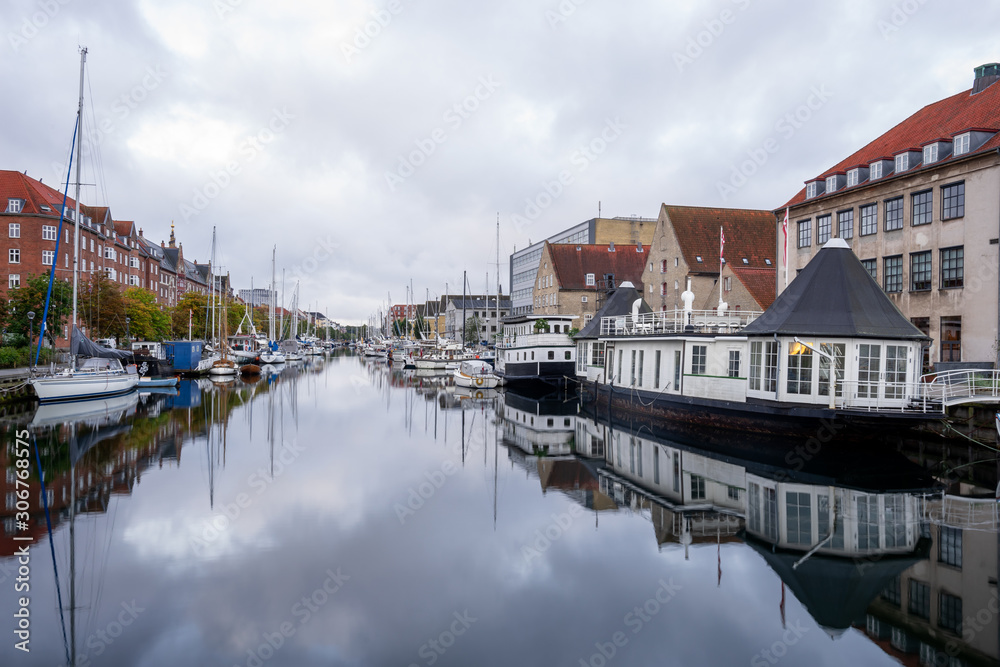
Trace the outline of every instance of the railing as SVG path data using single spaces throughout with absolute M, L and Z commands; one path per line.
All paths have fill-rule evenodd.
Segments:
M 949 495 L 944 495 L 940 500 L 933 498 L 926 499 L 924 505 L 924 518 L 931 523 L 966 530 L 973 530 L 989 532 L 1000 532 L 1000 508 L 995 498 L 972 498 Z
M 502 337 L 497 343 L 497 347 L 502 348 L 524 347 L 537 346 L 550 346 L 565 345 L 572 342 L 567 333 L 542 333 L 524 334 L 517 336 Z
M 1000 402 L 1000 371 L 996 370 L 970 369 L 963 369 L 925 375 L 921 378 L 921 383 L 925 388 L 925 392 L 946 405 L 950 405 L 967 402 L 988 402 L 995 403 Z
M 676 310 L 644 313 L 634 317 L 630 315 L 601 317 L 600 335 L 651 335 L 681 333 L 736 333 L 763 313 L 759 311 L 732 311 L 721 315 L 715 310 L 684 311 Z

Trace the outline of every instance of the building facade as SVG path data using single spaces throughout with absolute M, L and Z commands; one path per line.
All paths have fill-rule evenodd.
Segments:
M 1000 64 L 976 67 L 973 88 L 928 105 L 831 168 L 806 182 L 806 186 L 774 214 L 780 222 L 787 218 L 787 233 L 779 223 L 775 238 L 779 263 L 778 290 L 799 271 L 828 239 L 836 236 L 846 241 L 903 314 L 934 341 L 923 353 L 923 370 L 963 365 L 992 366 L 997 360 L 998 293 L 1000 194 L 1000 97 Z M 787 249 L 787 266 L 781 260 Z
M 513 314 L 517 315 L 531 313 L 534 305 L 534 288 L 538 268 L 545 243 L 590 245 L 615 243 L 621 245 L 649 244 L 655 225 L 656 219 L 634 217 L 594 218 L 557 233 L 540 242 L 535 243 L 510 255 L 510 285 Z
M 649 246 L 640 244 L 617 245 L 613 243 L 589 245 L 579 244 L 550 244 L 545 241 L 537 272 L 534 293 L 533 313 L 547 315 L 576 315 L 578 319 L 574 321 L 574 328 L 582 329 L 600 308 L 607 293 L 623 282 L 632 282 L 641 291 L 641 277 L 649 255 Z
M 463 334 L 463 308 L 465 321 L 471 318 L 478 318 L 480 327 L 480 338 L 476 340 L 467 340 L 469 344 L 485 341 L 493 342 L 493 338 L 500 330 L 500 320 L 510 314 L 510 300 L 500 297 L 500 307 L 497 311 L 497 296 L 479 295 L 477 296 L 457 297 L 449 298 L 444 313 L 445 330 L 443 336 L 456 341 L 462 340 Z
M 693 305 L 696 310 L 709 310 L 717 308 L 720 300 L 720 271 L 722 283 L 721 297 L 730 310 L 764 311 L 775 299 L 775 260 L 772 240 L 776 224 L 772 212 L 760 210 L 694 207 L 662 204 L 646 265 L 641 278 L 644 287 L 644 298 L 653 310 L 664 311 L 682 308 L 681 295 L 685 290 L 689 279 L 696 298 Z

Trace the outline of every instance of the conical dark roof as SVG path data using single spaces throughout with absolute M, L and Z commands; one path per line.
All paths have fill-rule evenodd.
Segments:
M 843 239 L 832 239 L 816 255 L 762 315 L 742 330 L 747 335 L 780 335 L 879 338 L 919 340 L 928 339 L 898 309 L 864 267 Z
M 624 282 L 610 294 L 602 308 L 597 312 L 592 320 L 576 335 L 574 339 L 587 338 L 598 338 L 600 333 L 600 322 L 602 317 L 619 316 L 631 314 L 632 306 L 636 299 L 642 299 L 641 295 L 631 282 Z M 648 313 L 653 311 L 643 299 L 640 307 L 640 313 Z

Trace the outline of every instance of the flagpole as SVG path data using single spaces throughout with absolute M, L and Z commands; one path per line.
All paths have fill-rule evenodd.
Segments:
M 722 226 L 720 226 L 720 264 L 719 287 L 719 300 L 720 308 L 723 301 L 723 284 L 724 252 L 724 231 Z
M 786 214 L 783 223 L 784 245 L 783 254 L 784 276 L 784 285 L 786 289 L 788 285 L 788 232 L 789 212 L 789 208 L 786 208 Z

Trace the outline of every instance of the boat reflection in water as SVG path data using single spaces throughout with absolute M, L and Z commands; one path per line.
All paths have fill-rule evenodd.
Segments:
M 671 433 L 661 425 L 611 422 L 576 412 L 576 403 L 560 397 L 533 399 L 506 392 L 502 407 L 504 443 L 512 460 L 538 476 L 543 490 L 558 489 L 593 511 L 628 511 L 650 520 L 660 550 L 683 549 L 685 558 L 711 557 L 718 560 L 719 584 L 723 576 L 722 543 L 745 543 L 761 557 L 781 580 L 781 590 L 774 593 L 783 624 L 786 591 L 791 591 L 826 634 L 835 639 L 853 627 L 905 664 L 996 664 L 998 644 L 997 597 L 997 505 L 995 499 L 962 498 L 945 494 L 943 485 L 919 465 L 886 446 L 874 448 L 868 443 L 844 443 L 803 451 L 800 441 L 768 440 Z M 962 562 L 963 544 L 977 555 L 973 562 Z M 980 632 L 972 632 L 970 621 L 981 609 Z

